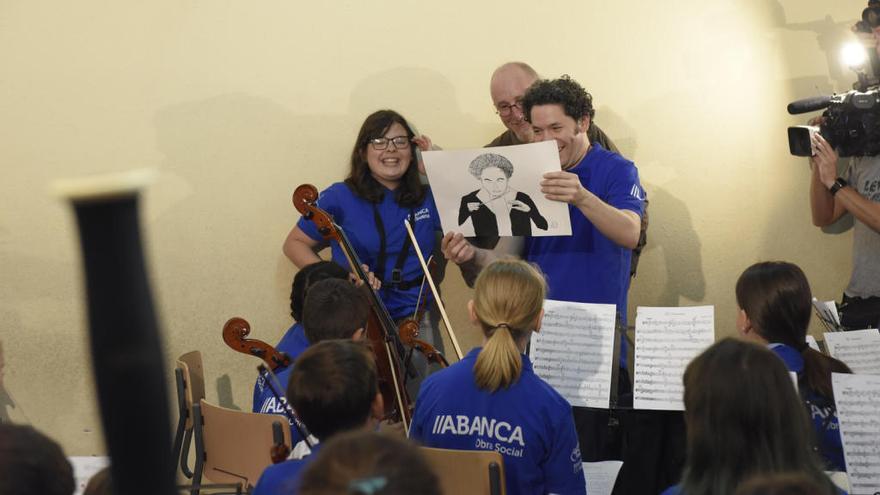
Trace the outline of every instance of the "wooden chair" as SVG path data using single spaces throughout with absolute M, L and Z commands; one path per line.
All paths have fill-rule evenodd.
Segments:
M 479 495 L 504 495 L 505 489 L 503 458 L 499 452 L 479 450 L 471 451 L 420 447 L 420 451 L 424 454 L 440 479 L 441 488 L 444 495 L 453 495 L 465 493 Z
M 203 477 L 214 483 L 239 484 L 246 490 L 255 485 L 265 468 L 273 464 L 271 457 L 272 448 L 282 443 L 290 448 L 291 436 L 289 423 L 282 416 L 238 411 L 217 406 L 203 399 L 193 406 L 193 412 L 196 453 L 196 467 L 194 471 L 193 486 L 200 486 Z
M 189 467 L 189 454 L 192 443 L 193 431 L 193 405 L 198 403 L 205 398 L 205 384 L 202 357 L 200 351 L 191 351 L 180 356 L 176 362 L 175 376 L 177 393 L 178 413 L 179 417 L 174 441 L 172 455 L 176 470 L 179 463 L 181 472 L 185 477 L 191 479 L 194 473 Z

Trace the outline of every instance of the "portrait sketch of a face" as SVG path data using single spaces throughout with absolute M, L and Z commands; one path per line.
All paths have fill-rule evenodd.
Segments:
M 423 157 L 430 185 L 445 233 L 458 232 L 466 236 L 493 237 L 571 235 L 568 204 L 546 199 L 541 192 L 540 183 L 544 173 L 560 169 L 558 152 L 553 141 L 488 149 L 424 151 Z
M 475 236 L 523 236 L 532 234 L 532 226 L 542 230 L 547 230 L 548 224 L 529 195 L 511 188 L 509 181 L 514 172 L 513 164 L 504 156 L 493 153 L 486 153 L 478 156 L 471 161 L 468 168 L 469 173 L 477 180 L 480 188 L 462 196 L 457 224 L 462 225 L 470 220 Z

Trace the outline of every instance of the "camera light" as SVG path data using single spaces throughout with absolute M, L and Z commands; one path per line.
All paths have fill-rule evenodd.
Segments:
M 861 67 L 867 60 L 867 55 L 865 47 L 860 43 L 856 42 L 852 42 L 844 45 L 841 50 L 841 59 L 847 66 L 852 68 Z

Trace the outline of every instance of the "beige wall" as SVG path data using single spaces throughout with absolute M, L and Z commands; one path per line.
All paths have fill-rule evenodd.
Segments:
M 717 335 L 732 333 L 735 308 L 732 287 L 743 267 L 762 258 L 788 259 L 803 266 L 820 298 L 837 298 L 848 278 L 850 235 L 826 236 L 809 224 L 807 162 L 788 156 L 785 127 L 803 120 L 785 115 L 785 104 L 793 99 L 846 88 L 853 78 L 835 63 L 836 47 L 862 9 L 864 1 L 740 0 L 657 2 L 558 1 L 552 2 L 168 1 L 143 2 L 7 0 L 0 4 L 0 326 L 6 362 L 5 386 L 16 402 L 3 413 L 30 422 L 60 440 L 70 454 L 103 453 L 86 345 L 78 248 L 69 209 L 46 193 L 52 179 L 148 166 L 159 170 L 159 180 L 145 195 L 144 220 L 150 266 L 163 326 L 166 359 L 195 348 L 204 351 L 209 399 L 248 409 L 256 362 L 230 350 L 220 341 L 221 324 L 235 314 L 250 319 L 255 337 L 274 342 L 290 322 L 285 310 L 293 269 L 279 248 L 296 215 L 288 199 L 294 186 L 308 181 L 323 187 L 344 176 L 347 153 L 363 117 L 375 108 L 392 107 L 405 114 L 438 143 L 448 148 L 481 146 L 501 130 L 488 95 L 488 77 L 493 67 L 512 58 L 531 62 L 544 76 L 572 75 L 594 93 L 598 122 L 637 164 L 651 201 L 649 242 L 630 296 L 631 306 L 715 304 Z M 457 322 L 462 320 L 464 293 L 454 268 L 445 286 Z M 477 338 L 461 324 L 462 339 L 472 346 Z

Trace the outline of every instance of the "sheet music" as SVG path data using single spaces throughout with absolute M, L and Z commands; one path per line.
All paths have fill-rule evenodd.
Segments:
M 810 348 L 814 349 L 818 352 L 822 352 L 820 348 L 816 339 L 811 335 L 806 335 L 806 342 Z
M 840 327 L 840 320 L 835 301 L 826 301 L 822 302 L 814 297 L 812 300 L 813 305 L 820 317 L 827 323 L 835 327 Z
M 588 462 L 583 462 L 583 469 L 586 480 L 587 494 L 592 495 L 611 495 L 616 480 L 623 463 L 622 461 L 610 460 L 612 461 Z
M 546 300 L 544 304 L 545 311 L 541 331 L 533 334 L 531 338 L 530 355 L 535 373 L 547 382 L 574 406 L 609 408 L 615 327 L 616 307 L 611 304 L 594 304 Z
M 714 306 L 701 306 L 697 307 L 637 307 L 635 336 L 634 387 L 634 409 L 669 410 L 684 410 L 682 377 L 686 366 L 695 357 L 714 342 Z
M 824 336 L 829 355 L 846 363 L 857 374 L 880 374 L 880 332 L 874 328 L 870 330 L 862 330 L 839 332 L 826 332 Z
M 870 494 L 880 491 L 880 376 L 832 373 L 832 382 L 847 470 L 852 494 Z

